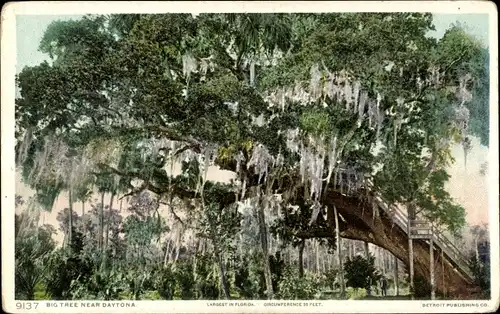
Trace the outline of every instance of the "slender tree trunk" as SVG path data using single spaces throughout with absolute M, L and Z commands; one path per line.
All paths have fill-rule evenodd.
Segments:
M 394 291 L 396 297 L 397 296 L 399 295 L 399 269 L 398 264 L 399 262 L 396 256 L 394 256 L 394 277 L 395 293 Z
M 103 247 L 103 243 L 104 223 L 104 200 L 105 192 L 101 192 L 101 203 L 99 215 L 99 232 L 98 236 L 99 240 L 98 241 L 99 245 L 99 249 L 102 251 Z
M 108 248 L 109 236 L 109 228 L 111 221 L 111 216 L 113 203 L 115 195 L 113 192 L 111 195 L 109 208 L 107 218 L 106 224 L 105 239 L 105 246 L 106 250 Z
M 299 267 L 299 277 L 302 278 L 304 274 L 304 273 L 303 254 L 305 246 L 305 241 L 304 239 L 300 242 L 299 247 L 298 265 Z
M 319 274 L 320 272 L 321 267 L 320 264 L 319 247 L 319 244 L 317 240 L 313 243 L 315 243 L 315 247 L 316 263 L 316 273 Z
M 307 253 L 303 255 L 304 262 L 303 264 L 304 266 L 304 270 L 308 270 L 310 269 L 309 262 L 309 258 L 307 258 L 311 255 L 308 252 L 308 242 L 306 242 L 304 248 L 304 252 Z
M 164 266 L 166 266 L 168 262 L 169 258 L 170 242 L 171 244 L 170 238 L 167 243 L 167 246 L 165 251 L 164 260 Z
M 82 218 L 85 214 L 85 201 L 81 201 L 82 216 Z
M 255 62 L 253 59 L 250 63 L 250 85 L 253 87 L 255 87 Z
M 73 228 L 73 219 L 72 215 L 73 211 L 73 205 L 72 190 L 70 186 L 69 193 L 69 219 L 68 223 L 69 227 L 68 234 L 68 244 L 71 249 L 72 240 Z
M 325 273 L 327 268 L 326 266 L 327 262 L 327 255 L 323 247 L 321 247 L 321 253 L 322 269 L 322 273 Z
M 475 251 L 476 261 L 479 261 L 479 257 L 478 242 L 478 237 L 475 237 Z
M 268 299 L 272 299 L 273 297 L 272 275 L 270 267 L 268 248 L 267 230 L 265 222 L 265 218 L 264 207 L 260 203 L 257 209 L 258 211 L 259 230 L 262 250 L 263 254 L 264 262 L 264 270 Z
M 182 243 L 181 244 L 182 238 L 180 234 L 179 237 L 179 238 L 176 244 L 176 254 L 174 259 L 174 263 L 176 263 L 178 260 L 180 254 L 180 250 Z
M 334 212 L 335 222 L 336 234 L 337 254 L 339 269 L 340 283 L 341 293 L 341 297 L 345 297 L 345 290 L 344 273 L 342 260 L 341 251 L 341 242 L 339 225 L 338 220 L 338 215 L 336 207 L 334 205 Z
M 381 248 L 382 265 L 382 272 L 384 275 L 384 277 L 387 272 L 386 254 L 386 250 L 385 250 Z
M 364 244 L 365 257 L 368 259 L 370 255 L 369 252 L 369 246 L 368 242 L 365 241 Z

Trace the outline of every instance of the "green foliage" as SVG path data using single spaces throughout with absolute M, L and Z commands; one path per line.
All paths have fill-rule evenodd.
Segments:
M 485 294 L 489 294 L 491 290 L 490 262 L 489 259 L 485 260 L 477 259 L 475 255 L 471 255 L 469 259 L 469 266 L 473 275 L 477 285 L 482 289 Z
M 431 287 L 429 281 L 424 278 L 420 276 L 415 276 L 414 279 L 414 291 L 413 293 L 415 298 L 424 299 L 428 299 L 431 294 Z
M 175 278 L 173 273 L 170 267 L 165 267 L 157 269 L 153 276 L 154 280 L 153 282 L 153 286 L 163 300 L 173 300 L 175 289 Z
M 327 114 L 318 110 L 312 111 L 307 111 L 302 114 L 301 121 L 301 128 L 306 132 L 316 136 L 327 135 L 325 134 L 331 133 L 331 124 L 329 118 Z
M 60 249 L 51 254 L 48 264 L 49 265 L 45 283 L 47 293 L 53 299 L 59 300 L 70 299 L 73 292 L 72 290 L 75 284 L 80 283 L 86 284 L 94 274 L 95 268 L 93 261 L 86 257 L 79 254 L 80 252 L 74 248 L 73 249 L 74 254 L 71 254 L 68 250 Z
M 365 298 L 367 294 L 366 293 L 366 289 L 362 289 L 349 287 L 346 290 L 346 295 L 347 299 L 352 300 L 359 300 Z
M 372 255 L 368 258 L 358 255 L 357 255 L 352 259 L 347 260 L 344 266 L 345 275 L 346 281 L 346 286 L 348 286 L 356 289 L 363 288 L 367 289 L 376 282 L 380 279 L 381 275 L 376 269 L 374 265 L 375 257 Z
M 46 225 L 39 227 L 29 227 L 16 232 L 15 247 L 15 293 L 16 299 L 27 300 L 35 300 L 36 287 L 43 281 L 46 274 L 50 267 L 49 256 L 55 248 L 55 243 L 52 236 L 55 231 L 51 226 Z M 23 219 L 23 217 L 19 218 L 16 214 L 17 221 Z
M 301 278 L 298 273 L 298 269 L 287 267 L 284 272 L 283 278 L 278 284 L 279 290 L 276 297 L 280 299 L 295 300 L 308 300 L 315 299 L 319 293 L 321 288 L 320 281 L 319 279 L 312 275 L 308 274 Z

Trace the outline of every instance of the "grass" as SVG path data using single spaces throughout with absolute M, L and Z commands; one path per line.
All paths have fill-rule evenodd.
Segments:
M 42 283 L 38 283 L 35 285 L 34 300 L 49 300 L 51 299 L 49 295 L 48 296 L 46 292 L 46 288 Z

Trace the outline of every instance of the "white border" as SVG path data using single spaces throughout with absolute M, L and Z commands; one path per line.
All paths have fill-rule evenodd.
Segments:
M 70 1 L 65 2 L 41 1 L 32 2 L 6 3 L 2 9 L 1 20 L 1 95 L 2 99 L 1 118 L 1 164 L 2 252 L 2 305 L 4 311 L 12 313 L 30 312 L 35 313 L 179 313 L 254 313 L 267 312 L 272 313 L 330 313 L 337 310 L 346 313 L 368 312 L 373 313 L 409 312 L 416 313 L 462 313 L 495 311 L 499 306 L 499 295 L 500 269 L 494 266 L 499 264 L 499 215 L 498 180 L 499 176 L 498 157 L 498 23 L 497 8 L 493 2 L 479 1 L 299 1 L 226 1 L 124 2 Z M 493 300 L 479 301 L 365 301 L 361 302 L 349 301 L 288 301 L 289 306 L 265 306 L 270 303 L 285 303 L 281 301 L 250 301 L 254 306 L 242 306 L 243 301 L 219 301 L 227 306 L 209 306 L 210 301 L 99 301 L 94 303 L 100 307 L 86 308 L 80 307 L 91 302 L 81 301 L 60 301 L 18 302 L 14 301 L 13 269 L 14 245 L 14 202 L 15 188 L 14 149 L 14 114 L 15 84 L 14 79 L 16 60 L 16 15 L 63 15 L 93 13 L 156 13 L 179 12 L 193 13 L 210 12 L 381 12 L 406 12 L 404 11 L 460 14 L 481 13 L 489 15 L 490 82 L 491 92 L 490 98 L 489 191 L 489 218 L 491 234 L 491 276 Z M 122 307 L 132 303 L 136 307 Z M 79 306 L 75 307 L 63 306 L 66 304 Z M 24 309 L 18 310 L 16 304 Z

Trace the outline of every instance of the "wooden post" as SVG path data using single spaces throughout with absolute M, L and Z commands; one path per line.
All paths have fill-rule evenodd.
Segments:
M 409 264 L 410 289 L 411 300 L 414 300 L 414 258 L 412 232 L 412 224 L 416 217 L 416 206 L 413 201 L 408 204 L 408 209 L 407 207 L 408 212 L 407 227 L 408 242 Z
M 431 293 L 431 300 L 435 300 L 435 288 L 434 261 L 434 249 L 433 232 L 432 225 L 431 228 L 430 247 L 430 273 Z
M 442 248 L 441 249 L 441 258 L 442 274 L 442 278 L 443 292 L 443 296 L 446 297 L 446 290 L 445 279 L 444 262 L 444 252 Z
M 410 222 L 409 220 L 408 223 L 408 237 L 409 265 L 410 288 L 410 293 L 412 301 L 414 298 L 414 274 L 413 255 L 413 242 L 411 237 Z

